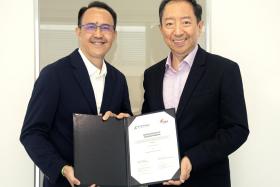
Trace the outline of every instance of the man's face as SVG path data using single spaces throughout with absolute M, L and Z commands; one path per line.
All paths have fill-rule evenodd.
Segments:
M 193 50 L 196 45 L 198 41 L 199 36 L 201 32 L 203 24 L 201 20 L 198 24 L 194 13 L 193 8 L 191 4 L 185 1 L 170 1 L 165 7 L 163 11 L 162 24 L 160 29 L 166 44 L 170 48 L 173 55 L 183 58 L 189 54 Z
M 81 21 L 81 27 L 76 29 L 76 34 L 78 38 L 81 49 L 85 55 L 89 59 L 103 59 L 105 55 L 109 50 L 115 38 L 116 34 L 115 30 L 113 28 L 114 22 L 112 17 L 110 13 L 104 9 L 98 8 L 89 8 L 84 14 Z M 96 29 L 96 24 L 98 27 Z

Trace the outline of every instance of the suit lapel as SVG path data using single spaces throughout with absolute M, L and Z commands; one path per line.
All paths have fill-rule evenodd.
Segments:
M 193 92 L 200 80 L 205 71 L 206 53 L 204 50 L 199 47 L 192 67 L 189 74 L 188 78 L 186 82 L 181 96 L 176 114 L 177 119 L 180 118 L 180 117 L 183 113 L 184 108 L 186 107 L 188 103 L 191 98 Z
M 112 72 L 111 66 L 106 62 L 107 70 L 107 74 L 105 78 L 104 92 L 103 95 L 102 102 L 101 106 L 100 113 L 104 113 L 110 109 L 110 105 L 112 98 L 112 94 L 114 90 L 113 91 L 114 79 Z
M 78 52 L 78 50 L 75 50 L 71 55 L 71 62 L 74 67 L 73 72 L 76 79 L 83 93 L 89 104 L 93 114 L 97 114 L 97 110 L 94 92 L 91 84 L 88 72 L 80 55 Z
M 153 98 L 158 98 L 158 100 L 160 108 L 164 109 L 165 107 L 164 108 L 163 93 L 163 79 L 164 79 L 166 59 L 165 59 L 161 61 L 160 64 L 159 68 L 157 70 L 159 71 L 155 73 L 155 77 L 153 87 L 154 85 L 155 91 L 155 97 Z

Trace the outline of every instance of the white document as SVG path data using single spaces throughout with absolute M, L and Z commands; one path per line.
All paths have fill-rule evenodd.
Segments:
M 129 141 L 130 163 L 131 176 L 135 179 L 142 184 L 161 181 L 172 179 L 175 173 L 180 169 L 178 148 L 176 128 L 175 118 L 171 116 L 167 113 L 163 111 L 164 112 L 159 112 L 140 116 L 136 117 L 130 125 L 128 129 Z

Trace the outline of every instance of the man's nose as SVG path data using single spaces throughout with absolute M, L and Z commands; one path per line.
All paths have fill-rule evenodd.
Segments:
M 97 27 L 94 33 L 94 36 L 97 37 L 101 37 L 103 33 L 102 32 L 100 28 L 101 27 Z
M 182 35 L 183 33 L 183 29 L 181 24 L 176 24 L 175 26 L 175 30 L 174 31 L 175 35 Z

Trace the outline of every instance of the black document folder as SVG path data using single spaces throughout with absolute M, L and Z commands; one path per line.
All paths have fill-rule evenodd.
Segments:
M 104 122 L 100 116 L 81 114 L 74 114 L 73 118 L 74 122 L 74 160 L 75 176 L 80 180 L 82 185 L 87 185 L 96 184 L 102 186 L 137 186 L 142 184 L 131 176 L 130 161 L 130 154 L 135 154 L 129 152 L 129 147 L 128 128 L 137 116 L 134 116 L 120 120 L 115 118 L 110 118 Z M 167 178 L 163 180 L 175 179 L 179 179 L 179 168 L 174 174 L 172 178 Z M 168 109 L 164 111 L 174 118 L 175 114 L 174 109 Z M 157 183 L 163 181 L 149 181 L 147 184 Z

